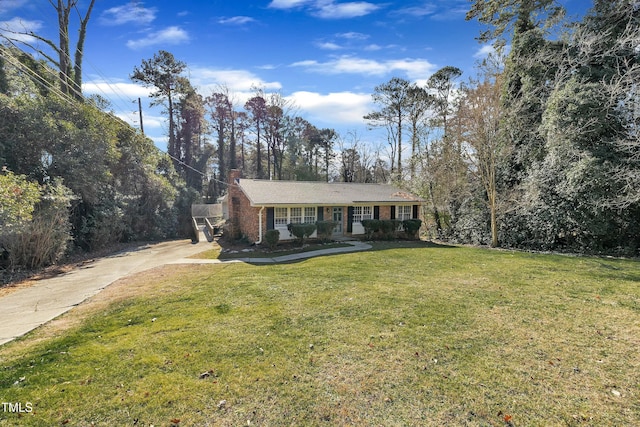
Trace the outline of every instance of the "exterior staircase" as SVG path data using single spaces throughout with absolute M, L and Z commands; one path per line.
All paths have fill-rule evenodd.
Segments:
M 224 222 L 222 215 L 222 206 L 219 204 L 198 205 L 194 204 L 191 208 L 192 218 L 192 225 L 196 236 L 197 242 L 213 242 L 217 230 L 221 227 Z

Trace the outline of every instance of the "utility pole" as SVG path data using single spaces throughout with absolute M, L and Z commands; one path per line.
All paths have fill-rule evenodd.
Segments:
M 144 135 L 143 119 L 142 110 L 141 98 L 139 96 L 138 101 L 139 112 L 140 128 L 143 135 Z

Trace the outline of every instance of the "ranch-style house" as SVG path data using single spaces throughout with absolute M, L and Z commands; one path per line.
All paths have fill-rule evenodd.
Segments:
M 418 197 L 391 185 L 381 184 L 308 182 L 310 181 L 284 181 L 249 179 L 242 178 L 240 170 L 232 170 L 229 175 L 228 193 L 222 201 L 223 213 L 232 235 L 243 236 L 251 242 L 261 243 L 267 230 L 275 229 L 280 231 L 280 240 L 293 239 L 287 228 L 289 223 L 313 223 L 324 220 L 335 221 L 334 237 L 363 235 L 365 230 L 360 221 L 367 219 L 396 219 L 401 220 L 419 218 L 421 207 L 424 201 Z

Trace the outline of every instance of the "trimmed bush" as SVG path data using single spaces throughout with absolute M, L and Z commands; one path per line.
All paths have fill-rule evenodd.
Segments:
M 280 234 L 279 230 L 271 229 L 272 230 L 267 230 L 265 234 L 265 241 L 271 250 L 275 249 L 279 241 L 280 235 Z
M 339 224 L 335 221 L 331 221 L 327 220 L 328 221 L 317 221 L 316 224 L 318 234 L 318 238 L 323 242 L 327 242 L 332 240 L 333 231 L 335 227 Z
M 419 219 L 410 219 L 402 221 L 402 225 L 404 230 L 407 235 L 407 237 L 412 239 L 416 239 L 422 224 L 422 221 Z
M 292 235 L 295 236 L 298 241 L 300 241 L 301 245 L 304 245 L 305 240 L 309 238 L 316 230 L 316 223 L 297 223 L 295 224 L 291 223 L 286 227 Z
M 397 237 L 397 232 L 402 222 L 398 220 L 379 220 L 372 219 L 368 220 L 364 220 L 361 222 L 365 230 L 366 239 L 376 239 L 391 240 Z
M 382 234 L 382 238 L 386 240 L 391 240 L 397 237 L 397 232 L 402 222 L 398 220 L 381 220 L 380 231 Z
M 372 239 L 375 233 L 379 231 L 381 227 L 381 222 L 380 220 L 372 219 L 365 219 L 367 220 L 362 220 L 361 223 L 363 226 L 365 230 L 365 235 L 368 240 Z

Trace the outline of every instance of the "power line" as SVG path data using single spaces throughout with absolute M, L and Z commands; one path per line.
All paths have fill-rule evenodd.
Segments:
M 6 49 L 0 49 L 0 55 L 12 65 L 17 68 L 35 77 L 36 83 L 42 86 L 42 87 L 55 93 L 71 106 L 77 106 L 77 101 L 61 91 L 61 90 L 25 65 L 23 64 Z M 167 156 L 182 166 L 195 172 L 202 176 L 206 176 L 205 173 L 196 169 L 182 160 L 161 149 L 154 144 L 154 148 Z M 122 122 L 122 120 L 109 113 L 102 112 L 112 119 Z M 208 179 L 227 185 L 229 183 L 213 178 Z
M 67 94 L 63 93 L 60 89 L 53 85 L 50 85 L 49 82 L 40 75 L 22 63 L 19 59 L 14 57 L 10 51 L 6 49 L 0 49 L 0 55 L 12 65 L 18 69 L 25 71 L 35 77 L 35 82 L 40 85 L 44 88 L 53 92 L 54 92 L 67 102 L 73 103 L 75 101 Z M 6 56 L 7 53 L 10 56 Z
M 92 63 L 84 57 L 83 62 L 88 64 L 102 80 L 111 91 L 111 93 L 117 97 L 121 103 L 117 103 L 100 85 L 96 84 L 97 91 L 108 100 L 110 104 L 124 112 L 131 111 L 130 103 L 135 101 L 125 94 Z M 43 48 L 34 46 L 21 40 L 13 39 L 5 35 L 4 38 L 10 42 L 15 47 L 19 49 L 14 42 L 20 43 L 28 47 L 51 62 L 52 61 L 59 67 L 51 57 L 44 53 Z M 54 43 L 46 43 L 46 39 L 39 37 L 31 36 L 40 42 L 44 42 L 58 55 L 64 55 L 65 60 L 70 64 L 74 65 L 70 52 L 62 51 L 58 48 L 54 47 Z M 74 91 L 82 94 L 82 88 L 76 87 L 74 80 L 68 75 L 63 70 L 58 71 L 71 85 Z M 44 21 L 48 21 L 52 18 L 45 14 L 42 8 L 36 8 L 37 11 Z M 89 78 L 83 66 L 83 81 Z M 13 32 L 17 34 L 30 35 L 26 30 L 22 33 L 18 32 Z M 69 37 L 68 32 L 65 32 L 65 36 Z M 68 31 L 67 27 L 63 30 Z
M 35 77 L 37 83 L 43 87 L 54 92 L 71 105 L 75 105 L 75 100 L 58 88 L 52 85 L 38 74 L 23 64 L 8 51 L 7 52 L 13 60 L 8 60 L 12 65 L 27 72 Z M 103 80 L 104 82 L 119 99 L 121 102 L 129 103 L 119 95 L 127 96 L 120 92 L 116 85 L 115 88 L 109 80 L 94 64 L 87 60 L 86 62 L 90 65 Z M 189 165 L 182 160 L 161 149 L 153 144 L 158 151 L 163 153 L 185 168 L 197 173 L 204 177 L 206 174 Z M 63 71 L 59 69 L 59 75 L 55 77 L 58 79 L 62 76 L 71 83 L 74 87 L 73 90 L 82 93 L 82 88 L 75 87 L 73 79 Z M 62 53 L 70 64 L 74 64 L 69 53 L 58 49 L 54 49 L 59 56 Z M 4 38 L 10 42 L 12 46 L 21 51 L 23 50 L 18 48 L 14 42 L 20 42 L 20 40 L 16 40 L 5 36 Z M 97 87 L 112 104 L 114 102 L 104 90 L 97 86 Z M 39 49 L 26 44 L 37 53 L 39 53 L 50 59 L 45 55 Z M 208 179 L 227 185 L 229 183 L 213 178 Z M 37 10 L 45 20 L 48 20 L 41 9 Z M 118 106 L 125 112 L 129 109 Z M 53 71 L 49 66 L 47 70 Z M 87 77 L 84 72 L 82 77 Z M 129 102 L 136 102 L 131 100 L 129 98 Z M 64 34 L 68 37 L 68 33 Z

